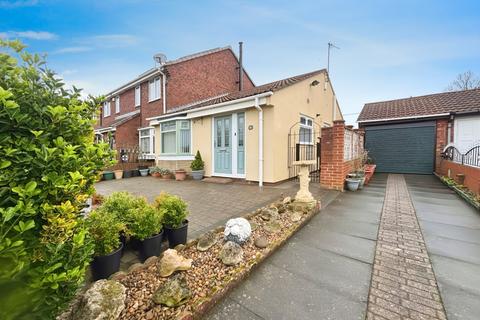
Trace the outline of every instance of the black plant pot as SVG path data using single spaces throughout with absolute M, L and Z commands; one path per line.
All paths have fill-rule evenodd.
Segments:
M 122 232 L 121 231 L 120 235 L 119 235 L 122 246 L 122 257 L 124 252 L 125 251 L 126 245 L 126 235 Z
M 139 169 L 133 169 L 132 171 L 132 175 L 133 177 L 137 177 L 141 175 L 140 174 L 138 170 Z
M 124 170 L 123 177 L 124 178 L 131 178 L 133 175 L 133 170 Z
M 169 248 L 173 248 L 179 244 L 186 244 L 187 240 L 188 228 L 188 220 L 184 220 L 183 224 L 181 227 L 174 229 L 175 228 L 166 227 L 164 228 L 167 234 L 169 244 Z
M 147 238 L 142 241 L 140 241 L 139 251 L 140 255 L 140 258 L 144 261 L 148 258 L 152 256 L 158 256 L 161 254 L 162 246 L 162 240 L 164 231 L 162 230 L 160 233 L 151 237 Z
M 96 281 L 102 279 L 106 279 L 115 272 L 119 271 L 120 267 L 121 256 L 122 254 L 123 244 L 121 244 L 120 248 L 114 252 L 108 255 L 95 257 L 91 263 L 91 268 L 93 279 Z

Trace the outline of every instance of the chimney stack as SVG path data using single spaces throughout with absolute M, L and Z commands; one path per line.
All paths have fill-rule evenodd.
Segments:
M 239 91 L 242 91 L 243 89 L 243 42 L 239 42 Z

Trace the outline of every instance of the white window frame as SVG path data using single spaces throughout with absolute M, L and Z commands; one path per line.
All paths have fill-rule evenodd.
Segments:
M 135 107 L 140 107 L 141 103 L 141 86 L 139 85 L 135 87 Z
M 156 77 L 150 80 L 149 81 L 148 91 L 149 97 L 149 102 L 155 101 L 160 99 L 161 98 L 161 94 L 160 77 Z
M 151 156 L 155 154 L 155 129 L 152 127 L 148 127 L 146 128 L 142 128 L 138 129 L 139 143 L 139 148 L 141 152 L 142 155 L 147 156 Z M 148 139 L 149 141 L 149 150 L 141 150 L 142 144 L 142 140 L 144 139 Z M 148 135 L 146 135 L 142 136 L 142 132 L 147 131 L 148 129 Z
M 111 112 L 110 101 L 105 101 L 103 104 L 103 116 L 104 118 L 110 116 L 111 114 Z
M 183 156 L 187 155 L 188 156 L 192 154 L 192 124 L 190 120 L 171 120 L 160 123 L 160 140 L 161 144 L 160 153 L 162 155 L 176 155 Z M 175 132 L 175 153 L 165 153 L 163 143 L 163 134 L 168 133 L 172 133 L 170 132 Z M 180 141 L 181 137 L 181 131 L 189 131 L 188 138 L 188 148 L 189 148 L 188 152 L 180 152 L 182 142 Z M 175 122 L 175 129 L 172 129 L 164 131 L 162 129 L 162 125 L 171 122 Z M 182 128 L 182 123 L 188 123 L 188 128 Z
M 120 97 L 119 95 L 115 97 L 115 113 L 120 113 Z
M 299 131 L 299 144 L 306 145 L 313 145 L 314 143 L 313 138 L 314 140 L 313 120 L 314 119 L 304 115 L 301 115 L 300 118 L 299 127 L 305 129 L 310 130 L 310 142 L 302 141 L 301 140 L 303 135 L 300 134 L 300 128 Z M 302 124 L 302 119 L 306 120 L 304 124 Z M 310 124 L 307 123 L 310 121 Z

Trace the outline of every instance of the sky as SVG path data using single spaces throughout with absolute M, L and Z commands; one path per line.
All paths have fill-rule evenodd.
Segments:
M 480 1 L 388 1 L 301 1 L 210 1 L 100 0 L 94 1 L 24 0 L 0 1 L 0 38 L 19 38 L 28 46 L 28 51 L 47 54 L 48 66 L 59 74 L 67 84 L 84 88 L 85 93 L 97 95 L 105 94 L 154 66 L 153 55 L 162 52 L 171 60 L 186 55 L 216 47 L 231 46 L 237 52 L 238 41 L 244 41 L 244 66 L 256 85 L 327 67 L 327 43 L 331 42 L 340 48 L 331 50 L 330 76 L 346 122 L 353 125 L 364 103 L 440 92 L 444 91 L 459 73 L 470 70 L 480 77 Z

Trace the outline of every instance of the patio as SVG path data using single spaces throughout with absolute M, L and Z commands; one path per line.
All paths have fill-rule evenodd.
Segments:
M 193 239 L 218 226 L 225 224 L 228 219 L 248 213 L 273 202 L 283 196 L 294 196 L 298 189 L 298 183 L 294 181 L 288 181 L 277 185 L 260 188 L 256 184 L 238 183 L 237 182 L 224 184 L 190 180 L 182 181 L 166 180 L 150 177 L 137 177 L 127 179 L 104 181 L 97 183 L 95 187 L 99 194 L 106 196 L 116 191 L 126 191 L 139 196 L 145 196 L 151 203 L 160 192 L 164 191 L 181 197 L 188 203 L 190 214 L 188 218 L 189 222 L 189 229 L 188 238 Z M 126 251 L 122 259 L 121 270 L 125 270 L 134 263 L 139 262 L 137 255 L 132 251 Z M 311 183 L 310 190 L 316 199 L 325 198 L 327 194 L 335 192 L 320 188 L 319 184 Z

